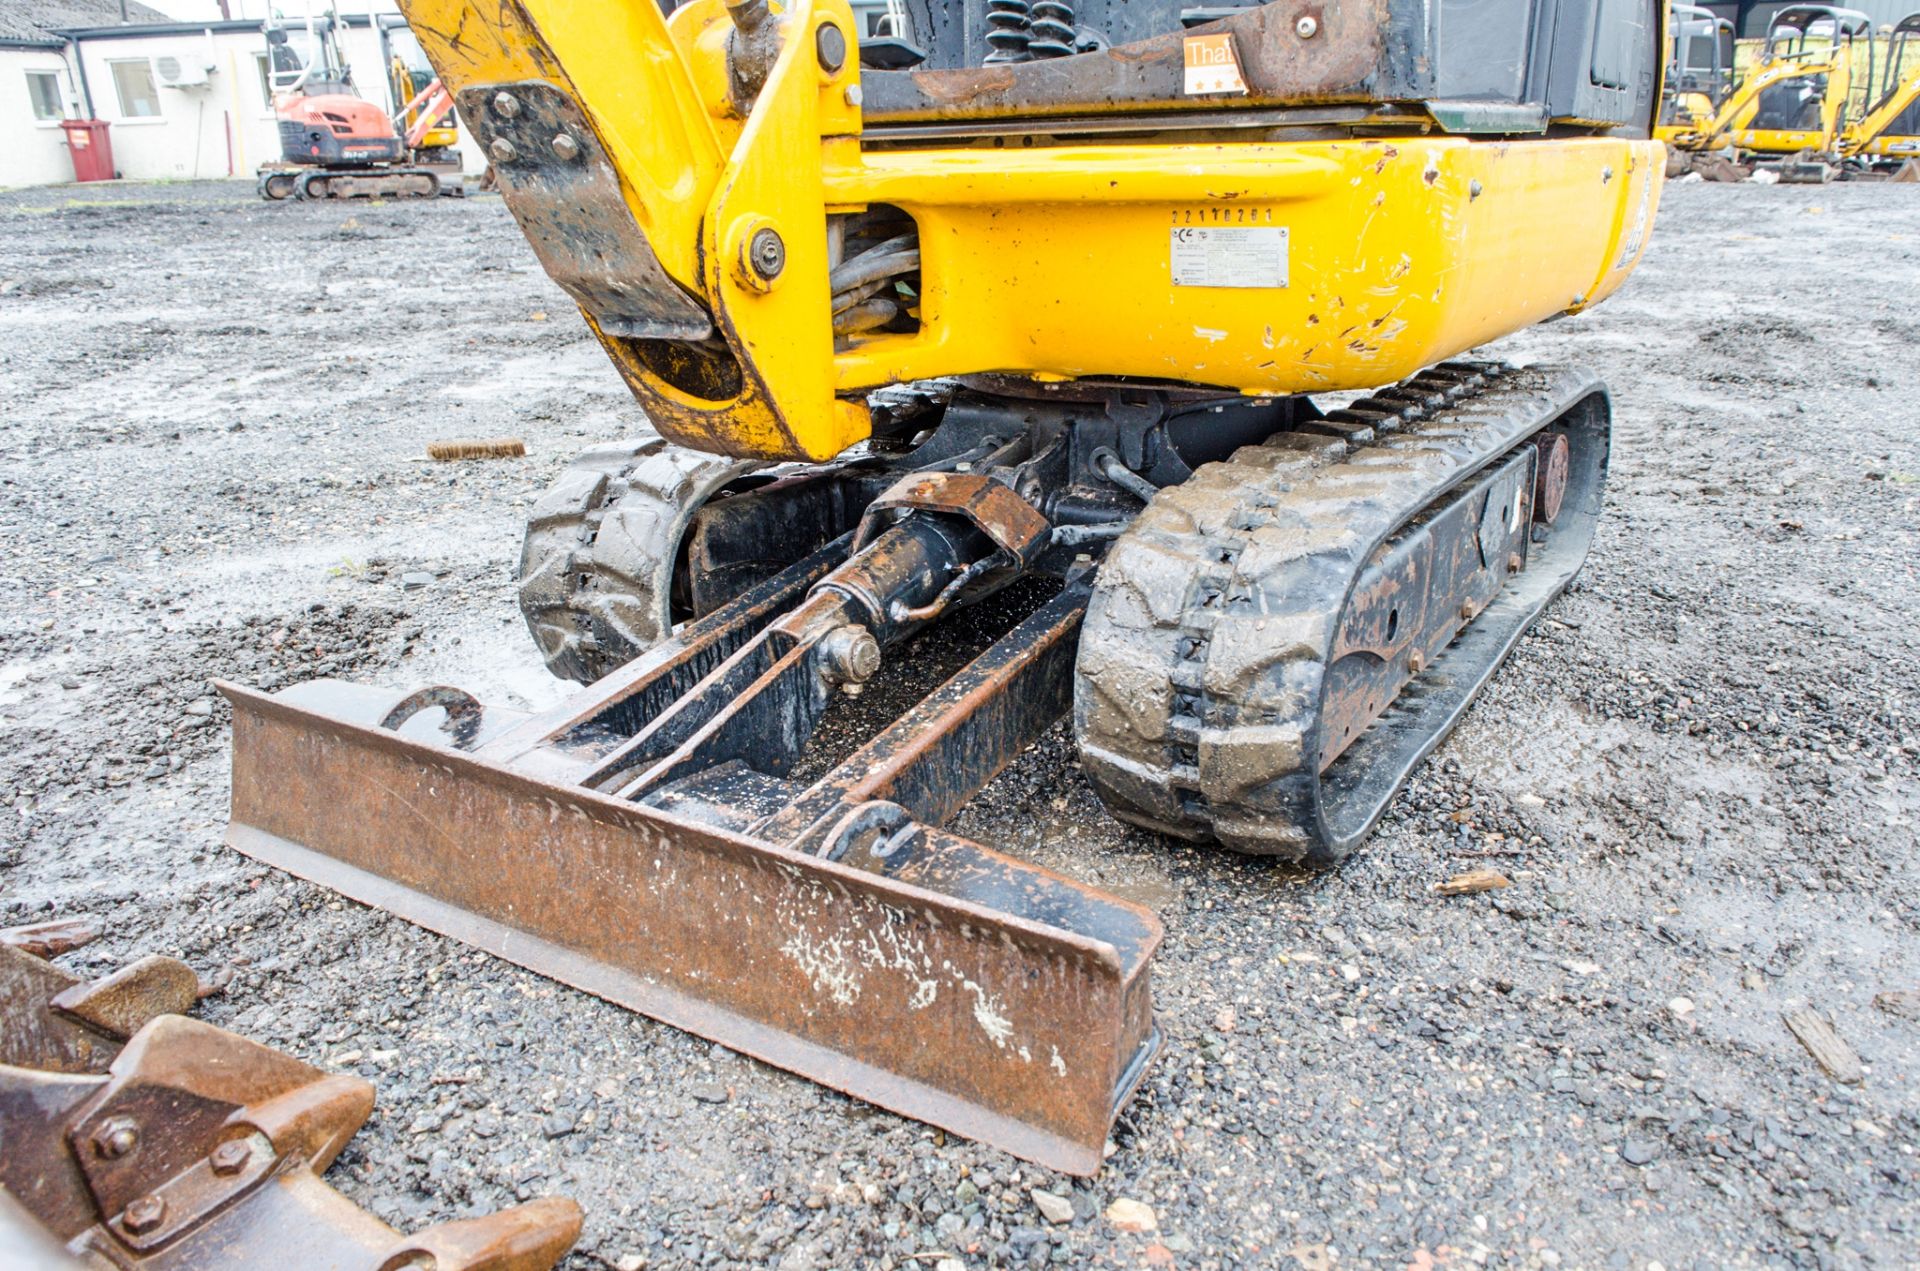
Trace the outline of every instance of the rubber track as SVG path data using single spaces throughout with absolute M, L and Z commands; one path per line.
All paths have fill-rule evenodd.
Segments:
M 1378 809 L 1331 841 L 1320 805 L 1318 714 L 1327 659 L 1353 582 L 1382 541 L 1442 495 L 1604 386 L 1586 372 L 1449 362 L 1305 426 L 1201 467 L 1189 481 L 1162 490 L 1114 545 L 1103 564 L 1083 628 L 1076 677 L 1075 726 L 1085 771 L 1116 816 L 1175 837 L 1216 841 L 1238 850 L 1324 864 L 1339 860 L 1370 830 Z M 1445 664 L 1445 657 L 1401 695 L 1411 697 Z M 1418 750 L 1423 755 L 1451 723 L 1451 717 Z
M 681 540 L 694 513 L 720 487 L 765 465 L 689 450 L 650 433 L 634 439 L 592 447 L 572 461 L 531 512 L 523 543 L 519 588 L 519 605 L 550 672 L 560 677 L 589 684 L 633 658 L 671 631 L 670 589 Z

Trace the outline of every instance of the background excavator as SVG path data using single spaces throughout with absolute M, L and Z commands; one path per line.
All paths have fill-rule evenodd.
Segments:
M 388 68 L 389 90 L 396 107 L 392 117 L 396 130 L 404 137 L 413 162 L 458 170 L 459 160 L 455 150 L 458 139 L 456 115 L 450 97 L 432 71 L 424 52 L 401 16 L 394 14 L 376 14 L 373 18 Z
M 1660 113 L 1654 135 L 1671 144 L 1704 128 L 1738 84 L 1734 63 L 1736 43 L 1733 23 L 1708 9 L 1691 4 L 1672 4 L 1668 12 L 1668 60 L 1664 74 Z
M 584 688 L 538 715 L 504 710 L 446 683 L 405 691 L 319 680 L 268 695 L 235 684 L 231 843 L 245 853 L 776 1065 L 1066 1172 L 1096 1171 L 1110 1127 L 1158 1048 L 1149 969 L 1163 930 L 1152 911 L 946 828 L 974 792 L 1066 717 L 1087 778 L 1117 816 L 1155 833 L 1288 862 L 1330 867 L 1349 854 L 1584 559 L 1600 513 L 1612 407 L 1605 384 L 1574 367 L 1508 367 L 1466 355 L 1494 337 L 1604 301 L 1639 262 L 1659 203 L 1662 6 L 1655 0 L 1295 0 L 1194 10 L 1167 0 L 909 0 L 870 38 L 843 0 L 694 0 L 665 17 L 652 0 L 406 0 L 408 17 L 542 265 L 575 302 L 653 425 L 588 449 L 532 512 L 519 597 L 541 657 Z M 930 629 L 976 641 L 965 665 L 929 661 Z
M 1872 170 L 1899 169 L 1910 172 L 1920 155 L 1920 11 L 1904 17 L 1887 32 L 1886 47 L 1880 61 L 1880 78 L 1864 110 L 1847 128 L 1840 142 L 1840 152 L 1851 161 Z
M 1782 180 L 1824 182 L 1835 173 L 1828 157 L 1835 155 L 1852 116 L 1856 50 L 1866 53 L 1865 85 L 1874 83 L 1872 20 L 1858 11 L 1822 5 L 1792 5 L 1774 13 L 1762 52 L 1704 125 L 1679 131 L 1668 143 L 1681 151 L 1703 153 L 1727 149 L 1777 163 Z
M 420 77 L 392 41 L 396 28 L 404 34 L 404 21 L 390 14 L 376 18 L 385 67 L 397 107 L 393 115 L 359 96 L 350 67 L 339 46 L 339 16 L 331 13 L 292 24 L 271 23 L 264 29 L 268 45 L 269 74 L 282 148 L 281 161 L 262 165 L 258 173 L 258 191 L 268 200 L 358 197 L 406 197 L 464 193 L 452 148 L 457 140 L 452 103 L 436 78 Z

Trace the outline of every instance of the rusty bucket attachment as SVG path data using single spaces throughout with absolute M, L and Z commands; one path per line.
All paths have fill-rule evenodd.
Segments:
M 181 961 L 157 955 L 148 955 L 100 979 L 88 982 L 43 959 L 92 941 L 96 930 L 80 922 L 70 921 L 0 930 L 0 1064 L 70 1073 L 103 1073 L 128 1037 L 159 1015 L 186 1012 L 202 993 L 197 975 Z
M 405 696 L 321 680 L 269 696 L 226 683 L 235 724 L 231 844 L 251 856 L 653 1017 L 874 1103 L 1069 1173 L 1094 1173 L 1110 1127 L 1156 1045 L 1147 972 L 1162 931 L 1151 912 L 939 829 L 978 789 L 1067 710 L 1087 580 L 1078 578 L 840 766 L 806 785 L 786 777 L 831 697 L 873 674 L 878 647 L 932 619 L 954 595 L 949 579 L 979 580 L 996 564 L 1013 574 L 1037 535 L 982 482 L 920 477 L 877 501 L 862 527 L 696 620 L 552 711 L 532 718 L 486 708 L 458 689 L 436 688 Z M 939 516 L 904 515 L 909 499 Z
M 479 1219 L 451 1222 L 405 1237 L 352 1204 L 319 1177 L 373 1110 L 373 1088 L 357 1077 L 326 1074 L 280 1052 L 178 1014 L 150 1014 L 155 1005 L 179 1009 L 192 1002 L 198 981 L 173 959 L 145 958 L 106 980 L 86 984 L 25 951 L 32 943 L 0 939 L 0 1153 L 0 1264 L 25 1267 L 236 1268 L 283 1266 L 382 1269 L 428 1267 L 443 1271 L 545 1271 L 564 1255 L 578 1235 L 582 1213 L 572 1201 L 550 1197 Z

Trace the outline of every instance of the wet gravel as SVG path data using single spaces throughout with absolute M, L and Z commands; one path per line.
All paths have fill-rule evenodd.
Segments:
M 1105 1171 L 1077 1182 L 869 1108 L 258 866 L 223 847 L 227 719 L 213 677 L 274 687 L 318 674 L 467 685 L 488 700 L 541 707 L 564 692 L 538 669 L 511 600 L 520 516 L 570 454 L 638 420 L 615 375 L 493 198 L 375 206 L 264 206 L 237 184 L 22 191 L 0 197 L 0 778 L 0 925 L 92 912 L 110 934 L 62 961 L 90 973 L 153 950 L 238 974 L 203 1016 L 378 1087 L 379 1109 L 328 1177 L 389 1222 L 408 1228 L 558 1191 L 589 1213 L 572 1267 L 1089 1266 L 1905 1267 L 1920 1263 L 1920 1022 L 1872 1005 L 1875 994 L 1920 988 L 1915 534 L 1920 522 L 1920 201 L 1910 187 L 1673 186 L 1645 265 L 1613 302 L 1504 342 L 1506 356 L 1595 364 L 1618 398 L 1612 496 L 1589 567 L 1345 869 L 1311 876 L 1158 840 L 1106 819 L 1058 729 L 961 814 L 960 830 L 1153 905 L 1169 932 L 1153 974 L 1166 1048 L 1119 1124 Z M 1810 999 L 1861 1057 L 1868 1076 L 1853 1088 L 1828 1080 L 1781 1022 L 1782 1010 Z M 444 465 L 423 460 L 430 439 L 524 436 L 527 459 Z M 1474 867 L 1500 870 L 1511 887 L 1441 899 L 1434 885 Z

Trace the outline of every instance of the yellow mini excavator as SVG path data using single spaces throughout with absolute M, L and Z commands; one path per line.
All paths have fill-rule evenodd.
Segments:
M 394 106 L 393 121 L 397 131 L 408 140 L 414 162 L 458 167 L 459 158 L 455 149 L 459 138 L 451 100 L 431 70 L 423 51 L 399 14 L 379 14 L 374 18 L 388 66 L 389 89 Z
M 1677 3 L 1669 7 L 1667 34 L 1668 61 L 1664 72 L 1661 105 L 1654 135 L 1671 144 L 1700 133 L 1710 122 L 1719 106 L 1737 87 L 1734 59 L 1736 43 L 1732 22 L 1701 6 Z
M 1685 150 L 1709 151 L 1731 146 L 1744 153 L 1782 158 L 1797 155 L 1832 155 L 1849 122 L 1856 45 L 1865 46 L 1871 59 L 1871 19 L 1858 11 L 1822 5 L 1790 5 L 1773 16 L 1764 49 L 1739 84 L 1702 128 L 1678 133 L 1672 143 Z M 1827 173 L 1823 158 L 1810 160 L 1825 180 Z M 1796 179 L 1809 179 L 1800 165 L 1789 165 Z M 1868 82 L 1873 78 L 1869 61 Z
M 1841 152 L 1851 161 L 1871 169 L 1888 169 L 1920 160 L 1920 11 L 1904 17 L 1889 30 L 1879 79 L 1864 111 L 1847 129 L 1840 142 Z
M 1607 388 L 1589 372 L 1463 358 L 1494 337 L 1602 302 L 1636 266 L 1659 202 L 1662 0 L 1297 0 L 1190 7 L 1164 0 L 909 0 L 870 33 L 843 0 L 692 0 L 665 17 L 652 0 L 404 0 L 409 19 L 543 266 L 570 295 L 657 430 L 588 449 L 533 509 L 519 597 L 547 665 L 588 686 L 540 715 L 497 709 L 448 684 L 397 691 L 322 681 L 267 694 L 224 684 L 235 718 L 231 843 L 259 859 L 815 1080 L 1062 1170 L 1087 1173 L 1157 1045 L 1148 969 L 1163 932 L 1153 912 L 944 828 L 975 791 L 1066 715 L 1088 780 L 1117 816 L 1157 833 L 1288 861 L 1330 866 L 1351 852 L 1585 557 L 1600 512 L 1611 416 Z M 932 627 L 979 634 L 978 653 L 903 713 L 875 721 L 876 685 L 911 683 Z

